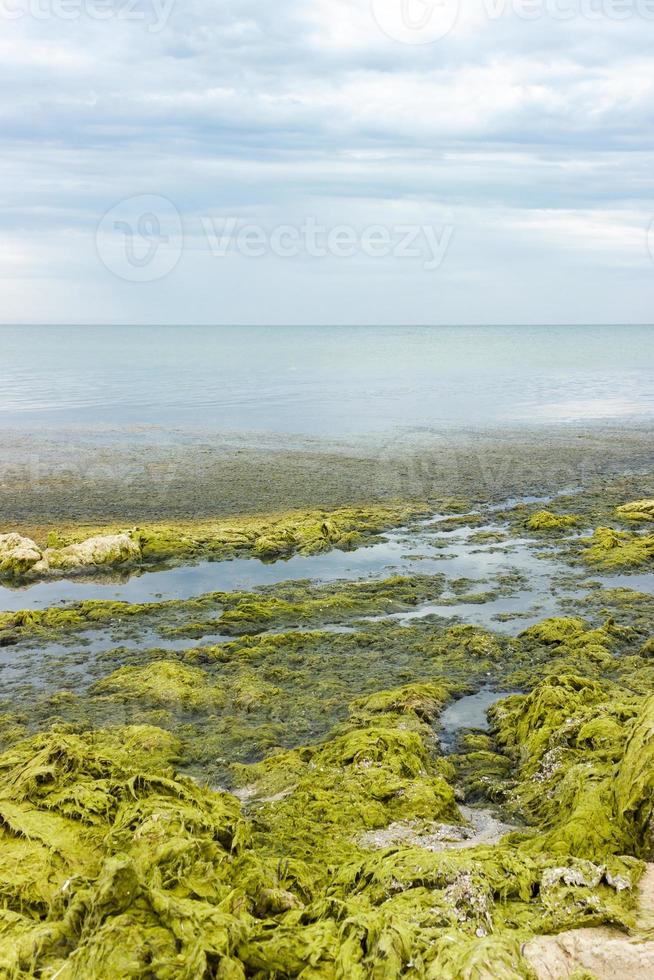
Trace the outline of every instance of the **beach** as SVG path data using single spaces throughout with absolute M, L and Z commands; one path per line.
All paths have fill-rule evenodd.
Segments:
M 223 428 L 153 415 L 148 397 L 139 418 L 98 420 L 64 418 L 54 401 L 27 413 L 5 406 L 0 442 L 0 882 L 7 942 L 0 945 L 0 968 L 12 979 L 35 976 L 398 977 L 549 979 L 564 961 L 581 976 L 642 976 L 654 969 L 652 865 L 654 554 L 654 448 L 647 410 L 626 420 L 614 405 L 612 417 L 483 424 L 469 417 L 409 424 L 399 387 L 390 420 L 377 427 L 377 412 L 324 434 L 292 410 L 295 385 L 269 399 L 271 428 Z M 550 374 L 535 385 L 544 405 L 559 382 Z

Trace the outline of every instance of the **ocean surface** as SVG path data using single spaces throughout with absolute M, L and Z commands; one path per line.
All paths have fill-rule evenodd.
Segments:
M 373 434 L 400 427 L 584 424 L 654 421 L 654 326 L 615 326 L 353 327 L 162 327 L 0 326 L 0 427 L 49 428 L 144 425 L 290 434 L 333 438 Z

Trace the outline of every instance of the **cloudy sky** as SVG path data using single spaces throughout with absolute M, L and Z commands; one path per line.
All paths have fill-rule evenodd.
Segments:
M 452 0 L 82 0 L 0 0 L 2 222 L 0 296 L 4 322 L 243 323 L 487 323 L 648 322 L 654 318 L 653 152 L 652 148 L 654 0 L 466 0 L 465 12 Z

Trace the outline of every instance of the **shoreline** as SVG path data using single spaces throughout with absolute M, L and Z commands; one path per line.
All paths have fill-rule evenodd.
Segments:
M 105 440 L 92 428 L 28 434 L 15 429 L 0 430 L 0 532 L 66 524 L 178 520 L 191 521 L 238 515 L 262 515 L 303 508 L 328 508 L 402 500 L 437 505 L 459 495 L 474 503 L 485 503 L 515 494 L 555 492 L 562 489 L 588 486 L 610 475 L 651 471 L 654 458 L 654 432 L 646 425 L 577 427 L 530 427 L 498 429 L 422 429 L 363 439 L 324 440 L 278 435 L 181 430 L 120 430 Z

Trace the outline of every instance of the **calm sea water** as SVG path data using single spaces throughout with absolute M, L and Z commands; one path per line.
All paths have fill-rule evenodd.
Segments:
M 155 424 L 167 427 L 209 427 L 222 430 L 272 432 L 333 437 L 374 433 L 397 427 L 615 422 L 654 420 L 654 327 L 642 326 L 365 328 L 325 327 L 92 327 L 0 326 L 0 427 Z

